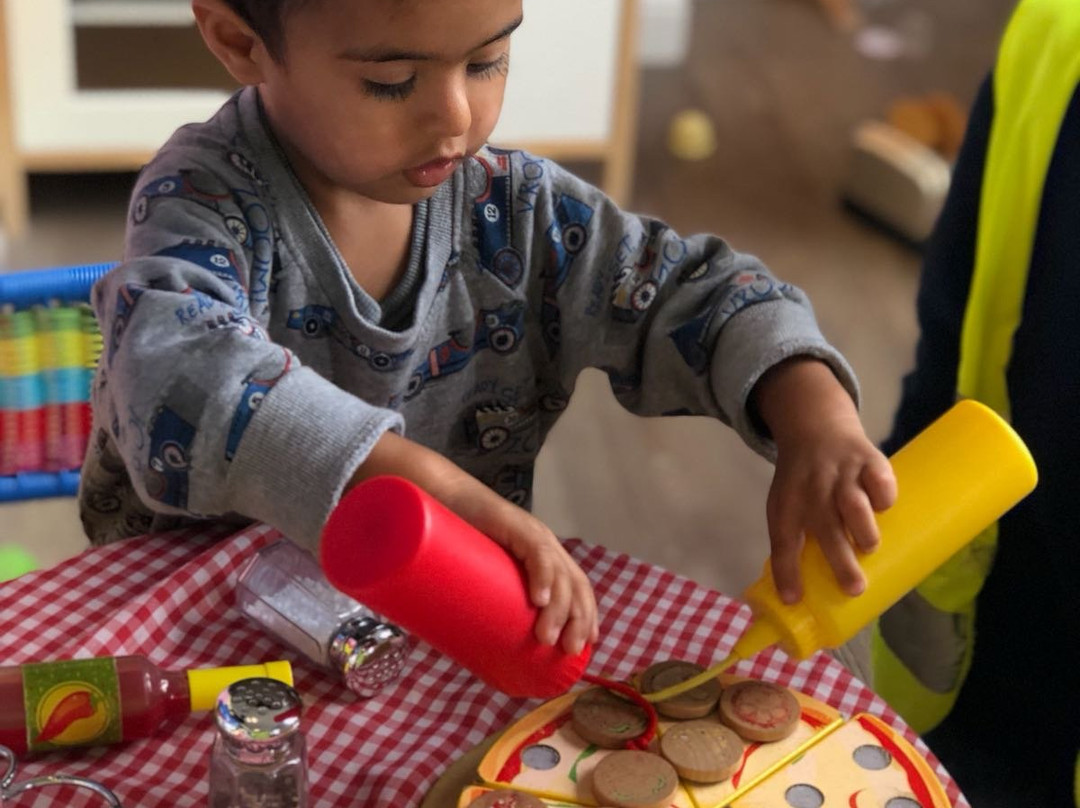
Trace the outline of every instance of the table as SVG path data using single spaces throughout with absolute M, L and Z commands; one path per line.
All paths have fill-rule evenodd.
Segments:
M 250 554 L 281 536 L 271 528 L 257 524 L 234 533 L 222 527 L 146 536 L 92 549 L 52 569 L 32 573 L 0 585 L 0 659 L 5 666 L 36 660 L 142 653 L 164 668 L 177 669 L 288 659 L 293 663 L 297 688 L 304 697 L 313 806 L 418 806 L 435 780 L 460 756 L 540 703 L 498 694 L 425 643 L 416 642 L 401 681 L 372 700 L 359 700 L 326 673 L 252 626 L 233 606 L 233 588 L 239 566 Z M 722 658 L 748 623 L 749 610 L 734 600 L 653 565 L 577 540 L 569 540 L 566 547 L 594 583 L 602 618 L 601 636 L 588 672 L 622 679 L 660 659 L 683 658 L 707 665 Z M 18 779 L 61 772 L 98 779 L 114 791 L 127 808 L 205 806 L 208 758 L 214 732 L 209 715 L 196 713 L 170 731 L 122 745 L 49 754 L 21 762 Z M 955 783 L 918 738 L 885 703 L 830 656 L 822 653 L 798 664 L 774 649 L 736 666 L 736 673 L 777 681 L 827 703 L 848 715 L 868 710 L 900 730 L 934 765 L 955 807 L 970 808 Z M 27 797 L 18 805 L 101 805 L 75 791 L 42 790 L 36 801 Z

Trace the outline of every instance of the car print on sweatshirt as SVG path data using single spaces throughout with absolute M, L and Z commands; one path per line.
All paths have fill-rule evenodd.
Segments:
M 556 353 L 561 339 L 561 316 L 557 295 L 567 278 L 575 258 L 586 246 L 589 236 L 589 226 L 595 210 L 583 202 L 569 195 L 563 194 L 557 198 L 554 209 L 555 219 L 547 231 L 550 254 L 548 264 L 544 271 L 544 278 L 541 308 L 541 325 L 543 337 L 550 357 Z
M 404 399 L 409 400 L 416 396 L 428 382 L 457 372 L 465 367 L 476 353 L 489 349 L 497 354 L 508 354 L 516 349 L 524 335 L 524 304 L 520 301 L 513 301 L 494 309 L 481 309 L 476 318 L 471 343 L 466 343 L 461 340 L 459 332 L 452 332 L 448 339 L 430 350 L 424 362 L 416 367 L 409 380 Z
M 485 188 L 473 199 L 474 242 L 478 252 L 478 264 L 481 269 L 491 273 L 509 288 L 515 289 L 521 281 L 524 273 L 524 263 L 520 252 L 512 246 L 513 213 L 512 209 L 513 199 L 512 166 L 509 152 L 488 147 L 485 151 L 492 159 L 478 154 L 473 158 L 483 169 L 486 175 Z
M 671 272 L 680 267 L 687 257 L 689 252 L 687 243 L 681 239 L 664 223 L 650 220 L 647 232 L 642 234 L 637 247 L 631 250 L 626 249 L 625 244 L 620 245 L 620 257 L 623 262 L 615 274 L 611 298 L 612 316 L 618 321 L 632 323 L 637 322 L 654 303 L 665 280 Z
M 770 276 L 760 272 L 743 272 L 731 280 L 720 290 L 718 302 L 696 317 L 691 319 L 669 332 L 669 336 L 686 363 L 697 374 L 704 373 L 709 364 L 711 353 L 709 338 L 710 327 L 718 315 L 725 320 L 748 306 L 765 301 L 782 299 L 791 291 L 791 285 L 777 281 Z
M 145 288 L 134 284 L 122 284 L 118 290 L 114 316 L 111 331 L 109 335 L 106 356 L 106 365 L 111 366 L 114 356 L 121 344 L 136 305 Z
M 270 214 L 258 196 L 250 190 L 229 186 L 219 177 L 203 170 L 184 170 L 176 174 L 152 179 L 143 186 L 131 209 L 131 217 L 134 225 L 140 225 L 149 219 L 158 203 L 167 199 L 177 199 L 192 202 L 220 216 L 225 229 L 246 252 L 250 251 L 251 258 L 249 296 L 253 310 L 261 312 L 267 303 L 270 280 L 275 259 L 275 246 L 277 239 Z
M 392 371 L 402 366 L 413 353 L 412 348 L 402 352 L 392 353 L 375 349 L 354 337 L 343 324 L 336 310 L 329 306 L 310 304 L 300 309 L 290 310 L 286 322 L 286 328 L 299 331 L 306 339 L 317 339 L 330 338 L 347 349 L 354 355 L 364 360 L 376 371 L 385 372 Z
M 533 466 L 517 465 L 510 465 L 502 468 L 497 472 L 491 482 L 491 487 L 495 492 L 515 505 L 528 509 L 531 503 L 534 472 Z
M 465 431 L 469 445 L 483 453 L 493 452 L 501 449 L 505 451 L 534 451 L 538 449 L 537 427 L 538 423 L 538 413 L 536 409 L 524 409 L 500 402 L 490 402 L 474 407 L 465 420 Z
M 232 461 L 244 434 L 254 415 L 271 389 L 290 369 L 292 362 L 292 354 L 287 349 L 281 348 L 282 356 L 269 362 L 270 368 L 257 368 L 247 375 L 242 381 L 243 390 L 226 437 L 225 456 L 226 461 Z
M 179 509 L 187 509 L 192 446 L 196 435 L 195 426 L 186 417 L 167 405 L 162 405 L 157 408 L 151 422 L 149 433 L 149 460 L 145 475 L 145 483 L 148 495 L 154 500 Z

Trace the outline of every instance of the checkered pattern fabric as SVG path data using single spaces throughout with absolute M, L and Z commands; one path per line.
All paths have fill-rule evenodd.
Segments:
M 142 654 L 168 670 L 231 665 L 289 658 L 306 707 L 303 722 L 308 740 L 312 806 L 417 806 L 433 783 L 456 758 L 538 705 L 536 701 L 509 698 L 490 689 L 425 643 L 416 642 L 401 681 L 367 702 L 356 698 L 333 677 L 282 646 L 246 620 L 233 606 L 233 590 L 239 565 L 256 550 L 279 537 L 271 528 L 255 526 L 231 534 L 225 530 L 191 531 L 142 537 L 93 549 L 61 565 L 0 584 L 0 659 L 6 665 L 73 657 Z M 722 659 L 749 621 L 746 607 L 699 584 L 633 558 L 572 539 L 566 545 L 595 585 L 603 623 L 588 672 L 622 679 L 662 658 L 683 658 L 707 665 Z M 126 808 L 205 806 L 208 762 L 214 732 L 210 716 L 198 713 L 148 739 L 107 747 L 49 754 L 21 762 L 18 779 L 61 772 L 95 778 L 114 790 Z M 738 665 L 735 672 L 785 684 L 850 714 L 868 710 L 902 731 L 936 768 L 955 807 L 969 805 L 926 747 L 886 704 L 827 654 L 796 663 L 774 649 Z M 101 805 L 78 791 L 49 789 L 19 805 Z

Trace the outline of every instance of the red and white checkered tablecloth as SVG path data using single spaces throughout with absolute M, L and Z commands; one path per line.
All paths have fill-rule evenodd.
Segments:
M 358 700 L 333 678 L 249 624 L 232 604 L 237 567 L 254 551 L 280 536 L 272 529 L 256 525 L 238 532 L 191 531 L 142 537 L 91 550 L 52 569 L 33 573 L 0 585 L 0 664 L 107 655 L 143 654 L 162 667 L 175 670 L 289 659 L 307 708 L 303 720 L 308 743 L 313 808 L 336 806 L 417 806 L 436 779 L 461 755 L 539 704 L 535 701 L 511 698 L 490 689 L 425 643 L 416 643 L 401 681 L 372 700 Z M 589 672 L 622 679 L 662 658 L 683 658 L 707 665 L 723 658 L 747 624 L 750 612 L 736 601 L 655 566 L 572 539 L 566 545 L 594 583 L 603 623 Z M 17 780 L 60 772 L 94 778 L 112 789 L 126 808 L 202 806 L 206 805 L 208 758 L 214 732 L 209 715 L 196 713 L 170 731 L 121 745 L 53 753 L 20 762 Z M 918 738 L 889 707 L 831 657 L 821 654 L 798 664 L 772 649 L 737 667 L 736 672 L 782 683 L 827 703 L 848 715 L 867 710 L 902 730 L 936 768 L 955 806 L 969 806 L 954 782 Z M 101 800 L 78 791 L 46 789 L 19 797 L 18 806 L 98 806 Z

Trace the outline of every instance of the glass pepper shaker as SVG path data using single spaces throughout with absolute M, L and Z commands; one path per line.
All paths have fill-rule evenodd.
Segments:
M 300 728 L 301 700 L 298 693 L 285 683 L 270 678 L 251 678 L 232 683 L 219 695 L 214 712 L 217 731 L 211 753 L 209 781 L 209 808 L 308 808 L 308 784 L 305 740 Z
M 314 556 L 285 538 L 263 548 L 244 564 L 239 573 L 236 594 L 237 608 L 277 638 L 319 665 L 338 672 L 349 689 L 362 698 L 372 697 L 400 675 L 410 648 L 409 639 L 399 627 L 381 620 L 363 605 L 333 587 L 327 580 Z

